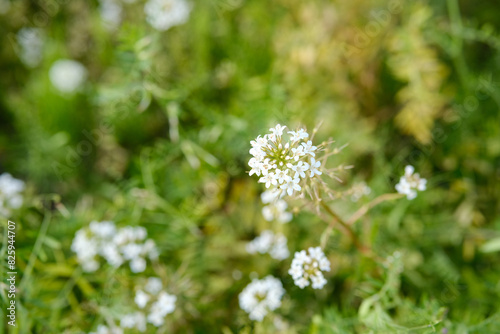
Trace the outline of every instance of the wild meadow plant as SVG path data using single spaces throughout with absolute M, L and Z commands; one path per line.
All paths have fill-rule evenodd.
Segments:
M 315 146 L 314 137 L 318 129 L 314 128 L 311 137 L 305 128 L 299 128 L 294 131 L 288 131 L 287 126 L 277 124 L 269 133 L 259 136 L 250 142 L 251 146 L 250 153 L 252 157 L 248 163 L 251 168 L 249 175 L 257 175 L 259 183 L 264 184 L 266 191 L 261 195 L 263 203 L 268 204 L 261 210 L 266 220 L 283 224 L 292 221 L 292 216 L 285 211 L 288 206 L 287 201 L 294 202 L 296 206 L 310 210 L 324 220 L 324 212 L 331 217 L 320 239 L 308 241 L 312 244 L 307 250 L 296 251 L 288 271 L 292 277 L 295 285 L 302 289 L 310 286 L 314 289 L 322 289 L 328 282 L 324 275 L 330 271 L 331 262 L 323 250 L 327 244 L 333 229 L 338 229 L 347 234 L 359 252 L 359 256 L 371 258 L 382 267 L 387 260 L 374 252 L 370 247 L 362 243 L 352 226 L 375 206 L 386 201 L 398 199 L 406 195 L 408 200 L 414 199 L 419 191 L 425 190 L 427 181 L 414 172 L 413 166 L 406 166 L 405 173 L 395 187 L 397 193 L 383 194 L 362 207 L 345 221 L 328 203 L 347 196 L 336 190 L 334 185 L 323 179 L 325 176 L 337 181 L 342 181 L 336 174 L 340 171 L 352 168 L 354 166 L 344 166 L 328 167 L 328 158 L 339 153 L 345 146 L 339 148 L 333 147 L 334 141 L 330 139 Z M 253 280 L 240 295 L 240 305 L 249 315 L 252 320 L 262 321 L 265 315 L 279 307 L 281 296 L 285 293 L 277 278 L 268 275 L 263 281 Z M 265 230 L 259 237 L 247 244 L 247 251 L 252 254 L 269 252 L 277 261 L 287 259 L 286 237 L 280 233 L 275 235 L 272 230 Z M 365 184 L 359 184 L 347 192 L 357 201 L 362 195 L 372 192 Z M 272 302 L 266 306 L 269 297 Z M 283 256 L 275 256 L 281 252 Z M 390 255 L 389 262 L 394 258 Z

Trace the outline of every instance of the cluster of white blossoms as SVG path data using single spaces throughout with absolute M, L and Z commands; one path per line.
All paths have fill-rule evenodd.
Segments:
M 283 294 L 284 295 L 285 291 L 280 280 L 270 275 L 261 280 L 255 279 L 248 285 L 245 288 L 239 295 L 239 303 L 241 308 L 248 313 L 251 320 L 262 321 L 265 316 L 270 312 L 280 307 Z
M 261 194 L 261 199 L 264 204 L 269 204 L 262 208 L 262 215 L 266 221 L 277 221 L 281 223 L 287 223 L 291 221 L 293 217 L 292 213 L 286 211 L 288 204 L 282 199 L 278 199 L 280 193 L 276 191 L 267 190 Z
M 17 209 L 21 207 L 23 203 L 22 191 L 25 189 L 25 183 L 21 180 L 14 178 L 11 174 L 7 173 L 3 173 L 0 177 L 0 216 L 8 217 L 11 213 L 11 209 Z
M 295 253 L 289 272 L 293 279 L 295 284 L 302 289 L 312 283 L 312 288 L 317 289 L 322 289 L 327 282 L 323 275 L 323 271 L 330 271 L 330 263 L 324 254 L 320 247 L 308 247 L 308 253 L 304 250 Z
M 16 36 L 17 38 L 17 43 L 19 47 L 19 56 L 22 62 L 27 66 L 33 68 L 39 65 L 42 59 L 44 42 L 43 41 L 43 37 L 42 30 L 38 28 L 30 28 L 26 27 L 19 30 Z
M 296 131 L 288 131 L 289 139 L 285 140 L 283 134 L 286 127 L 279 124 L 275 127 L 269 129 L 270 133 L 263 136 L 259 136 L 254 140 L 250 142 L 251 146 L 250 153 L 253 157 L 248 161 L 251 168 L 249 175 L 255 174 L 260 177 L 259 182 L 265 184 L 266 188 L 280 191 L 280 198 L 286 194 L 292 196 L 295 191 L 301 192 L 302 188 L 299 183 L 306 178 L 311 178 L 322 174 L 320 161 L 315 160 L 317 147 L 312 145 L 312 141 L 308 140 L 309 135 L 303 128 Z
M 92 221 L 89 226 L 81 229 L 76 232 L 71 248 L 76 254 L 78 260 L 84 271 L 91 272 L 96 271 L 100 265 L 97 256 L 100 255 L 112 266 L 116 268 L 121 266 L 124 262 L 129 261 L 130 270 L 135 273 L 142 272 L 146 269 L 146 257 L 152 260 L 158 259 L 158 252 L 155 244 L 152 239 L 147 239 L 147 232 L 145 228 L 139 226 L 135 227 L 129 226 L 117 229 L 114 223 L 108 221 L 100 222 Z
M 161 279 L 156 277 L 149 277 L 147 283 L 143 290 L 137 290 L 135 297 L 135 304 L 142 310 L 123 316 L 119 325 L 123 328 L 134 328 L 144 333 L 148 322 L 157 327 L 164 325 L 166 315 L 174 312 L 177 298 L 176 296 L 169 294 L 163 290 L 163 285 Z
M 365 182 L 355 184 L 350 190 L 351 196 L 351 200 L 352 202 L 356 202 L 361 198 L 366 195 L 369 195 L 371 192 L 371 187 L 367 186 Z
M 410 165 L 405 167 L 405 173 L 400 179 L 399 183 L 395 187 L 398 193 L 405 194 L 408 200 L 414 199 L 417 195 L 417 190 L 422 191 L 426 190 L 427 179 L 421 178 L 418 173 L 414 173 L 414 167 Z
M 276 234 L 269 230 L 264 230 L 261 234 L 246 245 L 246 249 L 248 253 L 253 254 L 257 253 L 264 254 L 269 253 L 271 257 L 278 260 L 282 260 L 288 258 L 290 254 L 287 245 L 287 239 L 284 235 L 280 233 L 276 233 Z
M 87 71 L 85 67 L 80 63 L 76 61 L 68 59 L 60 59 L 54 62 L 49 71 L 49 76 L 50 80 L 54 87 L 62 93 L 70 94 L 80 89 L 83 84 L 86 80 L 87 76 Z
M 171 27 L 183 24 L 188 20 L 192 6 L 185 0 L 150 0 L 145 4 L 144 11 L 148 22 L 151 26 L 160 31 L 165 31 L 171 28 Z

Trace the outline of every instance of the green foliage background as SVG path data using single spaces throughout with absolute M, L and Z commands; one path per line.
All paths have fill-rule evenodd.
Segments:
M 107 317 L 116 318 L 133 302 L 133 286 L 146 276 L 106 266 L 94 274 L 82 273 L 70 248 L 75 231 L 93 220 L 113 220 L 118 226 L 143 225 L 160 249 L 160 263 L 145 272 L 166 279 L 169 291 L 178 297 L 176 312 L 168 316 L 163 333 L 278 333 L 271 316 L 262 323 L 252 323 L 238 305 L 238 294 L 250 281 L 250 273 L 280 277 L 287 292 L 277 313 L 286 333 L 500 333 L 500 87 L 497 79 L 500 68 L 500 9 L 495 1 L 377 1 L 223 0 L 195 1 L 189 22 L 160 33 L 146 24 L 141 1 L 126 6 L 124 23 L 114 33 L 103 28 L 95 1 L 13 1 L 8 15 L 0 16 L 0 172 L 8 172 L 28 183 L 24 207 L 9 218 L 17 222 L 18 327 L 6 329 L 5 290 L 0 290 L 2 333 L 80 333 L 92 331 Z M 364 179 L 373 192 L 359 203 L 339 199 L 332 205 L 345 217 L 376 195 L 391 192 L 408 163 L 429 180 L 428 189 L 411 202 L 404 199 L 376 207 L 355 226 L 359 237 L 383 257 L 400 251 L 402 264 L 385 268 L 359 255 L 348 238 L 337 232 L 324 249 L 333 266 L 325 290 L 297 289 L 287 273 L 291 259 L 279 262 L 262 255 L 247 255 L 244 244 L 270 225 L 260 216 L 262 186 L 246 174 L 250 141 L 278 122 L 293 127 L 302 124 L 310 129 L 322 122 L 317 138 L 350 145 L 334 158 L 336 164 L 355 165 L 335 186 L 341 191 Z M 47 74 L 54 60 L 67 57 L 84 63 L 90 75 L 82 93 L 62 97 L 51 84 Z M 316 245 L 326 225 L 313 213 L 299 210 L 291 223 L 282 226 L 291 252 Z M 46 38 L 41 65 L 29 70 L 19 61 L 15 35 L 24 26 L 42 27 Z M 2 220 L 3 241 L 6 222 Z

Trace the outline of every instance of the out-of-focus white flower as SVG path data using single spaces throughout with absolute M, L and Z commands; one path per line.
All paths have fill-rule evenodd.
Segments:
M 267 190 L 261 194 L 261 197 L 262 203 L 267 204 L 272 202 L 276 200 L 279 196 L 279 191 L 275 191 Z
M 191 5 L 185 0 L 149 0 L 145 5 L 144 10 L 148 23 L 156 29 L 160 31 L 165 31 L 171 28 L 171 27 L 183 24 L 188 20 L 191 9 Z
M 144 308 L 150 299 L 150 296 L 143 291 L 142 290 L 138 290 L 136 293 L 135 299 L 134 300 L 137 305 L 140 309 Z
M 158 327 L 163 325 L 165 321 L 165 316 L 175 311 L 177 297 L 168 293 L 162 289 L 163 285 L 161 279 L 157 277 L 149 277 L 145 286 L 144 285 L 144 290 L 140 289 L 137 290 L 134 300 L 137 305 L 142 311 L 134 313 L 134 321 L 128 318 L 125 320 L 125 324 L 132 326 L 143 332 L 146 328 L 146 322 Z
M 0 216 L 9 216 L 11 213 L 11 209 L 18 209 L 22 206 L 23 202 L 23 198 L 21 193 L 25 190 L 25 184 L 22 180 L 16 179 L 9 173 L 4 173 L 0 175 Z
M 253 156 L 249 162 L 250 170 L 249 175 L 255 174 L 260 177 L 259 182 L 264 183 L 266 188 L 277 192 L 281 197 L 287 194 L 291 197 L 296 191 L 300 194 L 302 190 L 301 181 L 309 179 L 322 174 L 320 161 L 315 160 L 317 146 L 313 146 L 312 141 L 304 141 L 310 135 L 303 129 L 288 132 L 290 138 L 286 141 L 284 134 L 285 126 L 278 124 L 275 128 L 271 128 L 269 133 L 261 137 L 260 135 L 254 140 L 250 142 L 252 147 L 249 152 Z
M 147 321 L 157 327 L 158 327 L 164 324 L 164 319 L 167 314 L 172 313 L 175 309 L 175 304 L 177 297 L 169 294 L 162 290 L 159 295 L 157 300 L 151 307 L 150 312 L 147 317 Z
M 80 63 L 76 61 L 67 59 L 60 59 L 53 63 L 53 64 L 49 71 L 49 76 L 50 80 L 56 89 L 63 93 L 73 93 L 79 89 L 83 84 L 86 80 L 87 76 L 87 71 L 85 67 Z
M 414 199 L 417 195 L 417 190 L 422 191 L 426 190 L 427 179 L 421 178 L 418 173 L 414 173 L 414 167 L 410 165 L 405 167 L 405 173 L 400 179 L 399 183 L 395 187 L 398 193 L 405 194 L 408 200 Z
M 308 253 L 304 250 L 295 253 L 289 273 L 294 280 L 294 283 L 302 289 L 312 283 L 312 288 L 317 289 L 322 289 L 327 282 L 323 275 L 323 271 L 330 271 L 330 263 L 319 246 L 315 248 L 309 247 Z
M 146 291 L 152 294 L 156 294 L 160 292 L 161 291 L 163 287 L 161 279 L 157 277 L 149 277 L 146 285 L 145 288 Z
M 106 28 L 111 30 L 116 28 L 121 24 L 122 14 L 123 8 L 121 4 L 118 0 L 99 0 L 99 12 L 102 20 Z
M 280 280 L 272 276 L 268 276 L 261 280 L 255 279 L 239 294 L 239 303 L 241 308 L 248 313 L 251 320 L 262 321 L 265 316 L 270 312 L 280 307 L 283 294 L 284 295 L 285 291 Z
M 262 254 L 269 253 L 274 259 L 281 260 L 285 259 L 289 257 L 289 251 L 287 245 L 287 238 L 283 234 L 279 233 L 274 234 L 271 230 L 265 230 L 257 237 L 246 245 L 247 253 L 254 254 L 258 252 Z
M 292 220 L 293 216 L 292 213 L 286 211 L 288 205 L 284 200 L 280 199 L 262 208 L 262 212 L 263 216 L 266 221 L 277 221 L 281 223 L 287 223 Z
M 19 56 L 22 62 L 28 67 L 33 68 L 39 65 L 42 59 L 44 42 L 43 41 L 43 34 L 41 29 L 37 28 L 30 28 L 26 27 L 19 30 L 17 34 L 17 42 L 19 46 Z
M 102 325 L 98 325 L 96 332 L 91 332 L 88 334 L 123 334 L 123 329 L 119 327 L 109 328 L 107 326 L 100 324 Z
M 120 322 L 120 326 L 123 328 L 135 328 L 141 332 L 145 332 L 146 330 L 146 318 L 143 312 L 136 312 L 134 313 L 123 315 Z
M 371 188 L 367 186 L 365 182 L 361 182 L 361 183 L 356 184 L 352 187 L 350 191 L 351 195 L 351 200 L 352 202 L 356 202 L 362 197 L 371 193 Z
M 79 262 L 84 270 L 88 272 L 93 272 L 99 268 L 98 255 L 102 256 L 110 265 L 116 268 L 120 267 L 124 262 L 129 261 L 130 270 L 135 273 L 142 272 L 147 268 L 146 257 L 155 261 L 158 257 L 158 253 L 154 241 L 150 239 L 142 242 L 147 236 L 147 232 L 145 228 L 140 226 L 136 227 L 128 226 L 123 228 L 117 229 L 114 223 L 109 221 L 101 222 L 92 221 L 87 228 L 83 228 L 76 232 L 71 248 L 76 254 Z

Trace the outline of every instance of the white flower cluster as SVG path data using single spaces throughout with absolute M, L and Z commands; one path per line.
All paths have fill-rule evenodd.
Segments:
M 185 0 L 149 0 L 145 5 L 144 10 L 148 23 L 156 29 L 160 31 L 165 31 L 171 28 L 171 27 L 183 24 L 188 20 L 192 6 Z
M 268 276 L 261 280 L 255 279 L 248 285 L 245 288 L 239 295 L 239 302 L 240 306 L 245 312 L 249 313 L 249 317 L 251 320 L 262 321 L 265 316 L 270 312 L 281 306 L 281 299 L 285 292 L 285 291 L 280 280 L 272 276 Z
M 268 190 L 261 194 L 261 199 L 264 204 L 269 204 L 262 208 L 262 215 L 266 221 L 277 221 L 281 223 L 287 223 L 291 221 L 293 217 L 292 213 L 286 211 L 288 206 L 286 202 L 282 199 L 278 199 L 279 192 Z
M 414 167 L 410 165 L 405 167 L 405 173 L 400 179 L 399 183 L 395 187 L 398 193 L 405 194 L 408 200 L 414 199 L 417 195 L 417 190 L 422 191 L 426 190 L 427 179 L 421 178 L 418 173 L 414 173 Z
M 288 258 L 290 254 L 287 245 L 287 238 L 283 234 L 279 233 L 274 234 L 271 230 L 264 230 L 261 234 L 246 245 L 246 249 L 248 253 L 252 254 L 259 253 L 264 254 L 269 253 L 271 257 L 278 260 L 282 260 Z
M 310 247 L 307 254 L 305 250 L 295 253 L 289 273 L 293 278 L 295 284 L 302 289 L 310 284 L 309 280 L 310 280 L 314 289 L 322 289 L 327 282 L 323 275 L 322 271 L 330 271 L 330 262 L 325 256 L 320 247 Z
M 88 272 L 96 271 L 100 266 L 96 255 L 102 256 L 112 266 L 116 268 L 122 265 L 124 262 L 129 261 L 130 268 L 134 273 L 143 272 L 146 268 L 146 262 L 145 257 L 155 261 L 158 257 L 158 252 L 154 242 L 151 238 L 146 240 L 147 232 L 145 228 L 140 226 L 136 227 L 129 226 L 117 229 L 114 223 L 108 221 L 100 222 L 92 221 L 89 226 L 81 229 L 76 232 L 71 248 L 76 254 L 79 262 L 83 269 Z
M 23 198 L 21 193 L 25 188 L 25 184 L 22 180 L 16 179 L 9 173 L 3 173 L 0 177 L 0 216 L 4 216 L 6 217 L 10 215 L 12 209 L 17 209 L 21 207 L 23 203 Z
M 150 277 L 144 289 L 146 291 L 140 290 L 137 291 L 135 297 L 135 302 L 140 309 L 144 309 L 145 311 L 139 311 L 123 316 L 120 324 L 122 328 L 135 328 L 141 332 L 146 331 L 146 323 L 150 323 L 157 327 L 162 326 L 166 315 L 171 313 L 175 310 L 176 296 L 168 294 L 166 291 L 162 291 L 163 287 L 161 279 L 156 277 Z
M 250 142 L 251 146 L 250 153 L 253 157 L 248 161 L 251 168 L 249 175 L 255 174 L 260 177 L 259 182 L 265 184 L 266 188 L 270 188 L 281 192 L 280 196 L 284 196 L 286 193 L 291 197 L 295 191 L 301 192 L 302 188 L 299 184 L 301 180 L 323 174 L 321 168 L 321 162 L 315 160 L 317 147 L 312 145 L 311 141 L 305 141 L 310 136 L 303 128 L 296 131 L 288 131 L 289 136 L 289 140 L 284 140 L 283 133 L 286 127 L 279 124 L 275 127 L 269 129 L 270 133 L 263 136 L 258 136 L 255 140 Z
M 32 68 L 38 66 L 42 60 L 43 48 L 44 42 L 43 44 L 42 30 L 38 28 L 27 28 L 27 27 L 19 30 L 17 34 L 17 42 L 19 46 L 19 56 L 22 62 L 27 66 Z
M 350 192 L 351 192 L 351 200 L 352 202 L 356 202 L 362 197 L 371 193 L 371 188 L 367 186 L 365 182 L 360 182 L 362 183 L 355 184 L 352 188 Z
M 94 332 L 89 332 L 89 334 L 122 334 L 124 333 L 122 328 L 119 327 L 109 328 L 107 326 L 100 324 L 99 326 L 98 324 L 97 330 Z
M 62 93 L 70 94 L 78 90 L 83 84 L 86 80 L 87 76 L 87 71 L 85 67 L 80 63 L 76 61 L 68 59 L 60 59 L 53 63 L 53 64 L 49 71 L 49 77 L 51 82 L 56 89 L 57 89 Z

